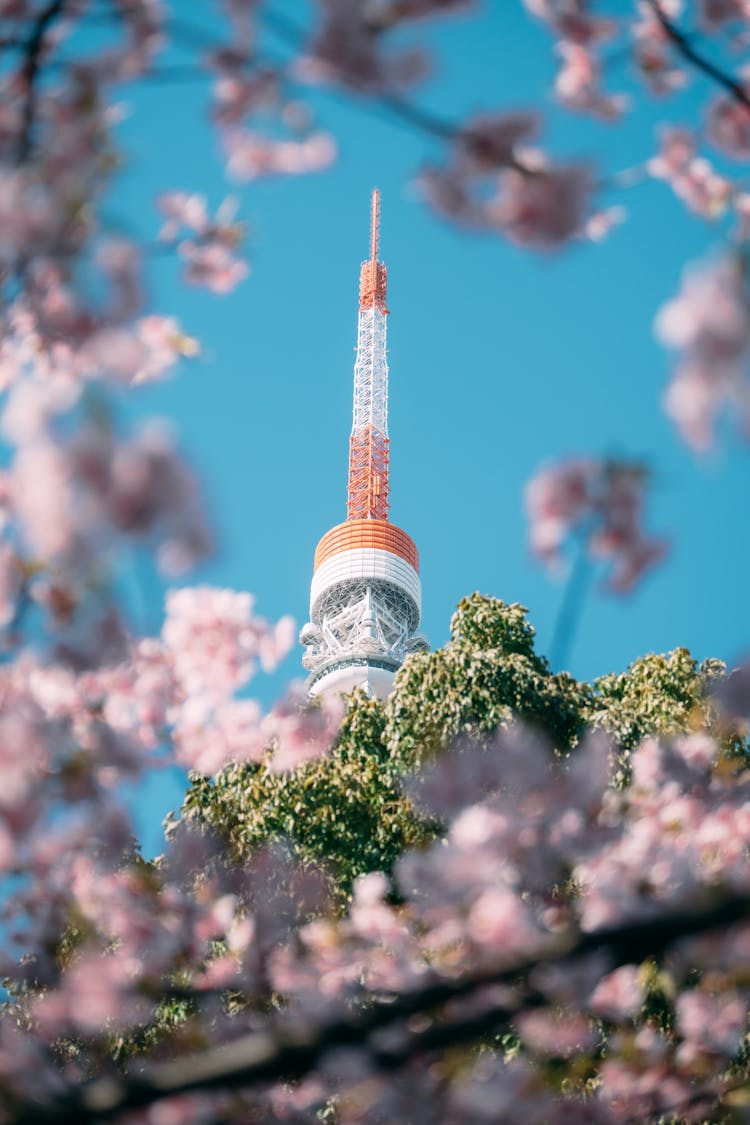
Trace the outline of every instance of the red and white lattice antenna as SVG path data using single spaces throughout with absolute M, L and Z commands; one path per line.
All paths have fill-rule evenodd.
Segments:
M 326 532 L 317 545 L 310 597 L 310 619 L 299 636 L 306 649 L 303 664 L 309 670 L 308 691 L 313 695 L 330 692 L 348 692 L 357 686 L 370 696 L 386 697 L 392 688 L 394 675 L 408 654 L 425 649 L 427 641 L 417 632 L 421 614 L 421 589 L 417 547 L 407 533 L 389 522 L 388 370 L 386 345 L 387 305 L 387 270 L 379 258 L 380 195 L 376 189 L 372 196 L 369 258 L 362 263 L 360 277 L 357 355 L 354 372 L 354 409 L 350 443 L 347 520 Z
M 362 263 L 360 277 L 357 358 L 355 363 L 353 425 L 350 444 L 347 520 L 372 519 L 387 521 L 389 506 L 388 370 L 386 354 L 387 272 L 385 265 L 378 260 L 379 247 L 380 195 L 376 188 L 372 193 L 370 240 L 370 258 Z
M 377 261 L 379 248 L 379 212 L 380 196 L 379 189 L 375 188 L 372 193 L 371 202 L 370 260 Z

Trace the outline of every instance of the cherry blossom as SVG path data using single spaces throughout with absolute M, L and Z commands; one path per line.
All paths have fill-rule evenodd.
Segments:
M 459 11 L 470 6 L 470 0 L 389 0 L 372 6 L 362 0 L 348 3 L 343 0 L 319 0 L 320 23 L 314 31 L 302 69 L 304 75 L 318 81 L 337 81 L 359 90 L 374 91 L 385 88 L 413 85 L 425 76 L 427 69 L 427 54 L 419 49 L 388 50 L 385 32 L 399 24 L 432 15 Z
M 535 113 L 518 111 L 509 113 L 480 114 L 467 121 L 457 142 L 457 157 L 459 162 L 472 172 L 488 172 L 496 168 L 514 164 L 520 146 L 534 139 L 539 134 L 540 122 Z
M 532 15 L 548 23 L 557 34 L 573 43 L 588 45 L 610 37 L 617 31 L 617 24 L 612 20 L 599 17 L 590 11 L 591 6 L 587 0 L 524 0 L 525 5 Z
M 527 484 L 526 505 L 530 523 L 530 542 L 533 552 L 544 562 L 553 566 L 559 563 L 563 546 L 571 533 L 579 536 L 593 556 L 607 560 L 612 564 L 606 585 L 612 592 L 625 593 L 637 583 L 647 570 L 663 558 L 667 547 L 666 540 L 648 536 L 641 527 L 646 479 L 644 467 L 628 462 L 601 462 L 590 459 L 572 459 L 552 468 L 542 470 Z
M 671 40 L 663 23 L 659 20 L 652 4 L 647 0 L 637 0 L 638 19 L 633 23 L 632 32 L 635 42 L 635 57 L 639 72 L 650 90 L 656 96 L 666 96 L 684 87 L 689 79 L 684 67 L 680 65 Z M 676 20 L 683 14 L 683 0 L 659 0 L 661 11 L 666 18 Z
M 244 182 L 267 175 L 282 174 L 304 174 L 325 169 L 333 163 L 336 155 L 336 147 L 332 137 L 325 132 L 316 132 L 300 139 L 275 140 L 246 129 L 234 128 L 224 133 L 223 142 L 228 157 L 227 164 L 228 175 L 237 181 Z
M 625 209 L 619 206 L 614 206 L 592 214 L 587 221 L 583 229 L 584 236 L 591 241 L 600 242 L 607 238 L 613 229 L 627 219 L 627 213 Z
M 648 162 L 648 170 L 655 178 L 665 180 L 689 209 L 708 218 L 716 218 L 724 213 L 732 196 L 732 186 L 726 178 L 717 173 L 708 161 L 696 155 L 696 143 L 694 135 L 687 130 L 669 128 L 662 131 L 660 152 Z
M 592 1012 L 616 1022 L 637 1015 L 643 1003 L 645 992 L 636 967 L 632 965 L 624 965 L 601 979 L 590 998 L 588 1006 Z
M 683 1057 L 687 1056 L 686 1045 L 721 1055 L 732 1055 L 738 1052 L 745 1034 L 748 1016 L 748 999 L 738 994 L 733 990 L 715 995 L 703 987 L 683 992 L 676 1003 L 678 1028 L 685 1041 L 680 1051 Z
M 747 360 L 750 337 L 750 307 L 741 260 L 727 256 L 686 272 L 680 293 L 660 309 L 656 322 L 656 333 L 662 341 L 677 352 L 677 363 L 665 397 L 665 406 L 687 443 L 697 451 L 704 451 L 713 444 L 716 426 L 721 413 L 728 406 L 738 413 L 742 429 L 748 428 Z
M 490 212 L 500 227 L 512 241 L 542 249 L 558 248 L 578 233 L 584 225 L 592 188 L 591 178 L 587 169 L 579 165 L 551 166 L 541 163 L 528 172 L 510 169 L 502 175 L 498 196 L 490 205 Z
M 750 154 L 750 108 L 727 98 L 719 98 L 712 103 L 709 109 L 706 130 L 708 139 L 720 150 L 739 160 L 746 160 Z
M 750 716 L 750 661 L 746 659 L 743 663 L 731 671 L 726 678 L 716 687 L 716 697 L 722 710 L 728 719 L 742 719 Z
M 203 197 L 182 192 L 170 192 L 160 196 L 156 202 L 166 219 L 159 237 L 171 241 L 176 239 L 181 228 L 185 227 L 194 234 L 178 240 L 178 253 L 187 264 L 183 275 L 188 282 L 205 286 L 217 293 L 228 293 L 249 274 L 247 263 L 237 257 L 235 251 L 243 236 L 243 225 L 234 221 L 234 201 L 230 199 L 224 201 L 214 218 L 210 220 Z
M 67 973 L 62 987 L 38 998 L 32 1005 L 33 1016 L 41 1032 L 53 1039 L 66 1032 L 76 1032 L 86 1034 L 99 1033 L 108 1022 L 116 1020 L 118 1026 L 143 1022 L 148 1012 L 148 1007 L 144 1000 L 128 994 L 123 978 L 129 969 L 132 974 L 136 966 L 127 964 L 126 958 L 116 955 L 102 956 L 94 954 L 88 956 L 84 953 L 75 960 Z
M 255 700 L 243 699 L 229 701 L 213 708 L 206 700 L 188 701 L 180 707 L 174 730 L 176 760 L 183 766 L 206 775 L 215 775 L 231 762 L 262 761 L 268 752 L 268 741 L 260 732 L 262 710 Z
M 558 248 L 584 231 L 594 189 L 589 169 L 584 165 L 553 164 L 541 151 L 527 147 L 522 143 L 535 135 L 539 124 L 533 115 L 525 113 L 482 115 L 470 120 L 454 142 L 450 162 L 445 168 L 428 168 L 422 171 L 421 185 L 428 202 L 443 215 L 473 227 L 498 231 L 514 242 L 545 250 Z
M 271 768 L 278 771 L 294 769 L 328 751 L 336 740 L 344 710 L 342 702 L 338 697 L 324 697 L 312 703 L 308 700 L 303 687 L 300 685 L 287 693 L 286 697 L 273 707 L 260 723 L 260 730 L 267 746 L 272 746 Z
M 177 320 L 149 306 L 149 256 L 135 239 L 113 234 L 109 193 L 120 157 L 122 90 L 141 75 L 159 82 L 166 48 L 186 52 L 185 17 L 154 0 L 119 2 L 111 22 L 85 4 L 0 0 L 4 23 L 0 110 L 0 379 L 3 436 L 10 447 L 0 477 L 0 763 L 0 868 L 8 879 L 0 911 L 4 940 L 0 961 L 10 994 L 0 1021 L 0 1113 L 4 1120 L 94 1120 L 84 1097 L 137 1125 L 249 1120 L 434 1121 L 616 1123 L 662 1116 L 703 1121 L 725 1112 L 741 1071 L 748 1012 L 750 792 L 746 762 L 734 750 L 748 719 L 747 665 L 712 686 L 718 731 L 645 738 L 632 753 L 629 771 L 614 770 L 618 748 L 594 733 L 553 751 L 539 732 L 513 724 L 436 752 L 403 784 L 416 813 L 436 827 L 430 841 L 404 850 L 389 872 L 369 871 L 336 900 L 331 872 L 297 864 L 281 838 L 237 864 L 218 833 L 173 821 L 163 857 L 148 863 L 139 856 L 125 794 L 153 768 L 176 763 L 220 787 L 222 770 L 246 764 L 249 777 L 277 773 L 302 783 L 336 743 L 345 705 L 292 688 L 268 710 L 246 694 L 255 674 L 277 668 L 295 640 L 291 618 L 259 618 L 250 594 L 203 585 L 169 591 L 162 626 L 144 634 L 116 592 L 116 578 L 135 551 L 173 576 L 206 557 L 213 544 L 196 479 L 163 424 L 126 425 L 118 406 L 142 384 L 162 379 L 200 348 Z M 233 179 L 324 171 L 336 158 L 336 140 L 313 114 L 305 83 L 331 81 L 427 132 L 434 149 L 420 183 L 432 207 L 446 218 L 540 251 L 605 235 L 624 212 L 597 199 L 607 178 L 586 159 L 542 151 L 543 117 L 533 106 L 444 119 L 403 98 L 432 70 L 430 20 L 472 11 L 462 0 L 320 0 L 303 29 L 257 3 L 232 0 L 215 12 L 219 38 L 196 52 L 211 119 Z M 750 153 L 743 72 L 720 71 L 714 46 L 741 46 L 750 14 L 746 0 L 642 1 L 610 16 L 584 0 L 525 0 L 528 12 L 549 27 L 561 65 L 554 86 L 561 107 L 614 125 L 626 103 L 600 86 L 612 50 L 632 59 L 647 94 L 676 95 L 694 69 L 719 86 L 707 95 L 705 140 L 738 160 Z M 726 406 L 747 430 L 748 302 L 744 260 L 720 256 L 692 274 L 658 317 L 657 333 L 678 355 L 666 407 L 693 448 L 708 448 Z M 630 589 L 666 549 L 642 527 L 647 477 L 638 464 L 581 456 L 539 472 L 527 491 L 532 549 L 546 564 L 558 563 L 571 536 L 607 565 L 610 589 Z M 227 294 L 248 274 L 234 200 L 212 210 L 199 194 L 169 190 L 158 195 L 160 251 L 177 255 L 185 282 Z M 745 193 L 700 154 L 696 132 L 671 127 L 647 166 L 696 216 L 718 221 L 730 211 L 743 241 L 749 210 Z M 716 903 L 735 914 L 717 923 L 710 913 Z M 265 53 L 277 32 L 284 51 Z M 706 38 L 692 35 L 693 11 Z
M 559 100 L 566 108 L 591 114 L 605 121 L 615 121 L 621 116 L 628 104 L 627 98 L 622 95 L 606 95 L 600 89 L 600 72 L 595 58 L 586 47 L 570 42 L 562 41 L 556 49 L 564 61 L 555 81 L 555 91 Z
M 191 195 L 185 192 L 170 192 L 160 195 L 157 199 L 157 206 L 165 217 L 165 221 L 160 233 L 160 239 L 173 240 L 177 235 L 180 229 L 184 226 L 200 234 L 208 228 L 210 222 L 204 197 L 196 194 Z
M 226 698 L 251 678 L 259 661 L 267 671 L 275 667 L 291 648 L 294 636 L 294 626 L 290 618 L 283 618 L 273 629 L 252 614 L 253 600 L 249 594 L 206 587 L 193 587 L 169 592 L 166 604 L 166 618 L 162 632 L 163 641 L 172 661 L 178 688 L 188 697 L 205 697 L 210 700 Z
M 279 72 L 267 67 L 256 68 L 252 73 L 248 73 L 247 68 L 249 60 L 244 52 L 223 52 L 213 54 L 212 59 L 217 71 L 217 78 L 214 84 L 214 117 L 218 124 L 224 127 L 238 125 L 252 112 L 259 109 L 278 105 L 280 100 Z
M 20 447 L 10 471 L 9 492 L 14 516 L 18 521 L 23 542 L 37 559 L 78 569 L 91 562 L 106 538 L 116 534 L 145 539 L 156 545 L 162 567 L 168 573 L 178 573 L 209 552 L 211 543 L 195 482 L 173 449 L 170 437 L 156 426 L 146 430 L 129 442 L 116 443 L 107 428 L 88 426 L 70 443 L 57 444 L 47 436 Z
M 698 8 L 700 22 L 709 32 L 722 27 L 726 24 L 746 22 L 750 17 L 750 6 L 746 0 L 699 0 Z

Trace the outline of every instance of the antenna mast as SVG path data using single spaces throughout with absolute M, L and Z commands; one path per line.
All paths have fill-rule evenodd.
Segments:
M 354 403 L 349 462 L 347 519 L 325 533 L 316 547 L 310 597 L 310 618 L 301 631 L 300 640 L 306 649 L 302 664 L 311 672 L 307 682 L 309 693 L 348 692 L 356 687 L 384 699 L 392 689 L 395 673 L 408 654 L 428 647 L 418 630 L 421 614 L 421 588 L 417 547 L 406 532 L 389 522 L 388 374 L 386 346 L 387 303 L 387 270 L 379 258 L 380 195 L 376 189 L 372 195 L 369 258 L 361 264 L 359 298 L 357 357 L 354 370 Z
M 354 394 L 353 425 L 350 439 L 347 520 L 372 519 L 387 521 L 389 509 L 388 369 L 386 355 L 387 273 L 385 265 L 378 260 L 379 244 L 380 194 L 376 188 L 372 193 L 370 233 L 370 258 L 361 265 L 360 278 L 357 356 L 354 373 Z

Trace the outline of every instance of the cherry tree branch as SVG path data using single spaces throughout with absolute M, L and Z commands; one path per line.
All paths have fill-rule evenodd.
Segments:
M 750 110 L 750 96 L 739 82 L 695 49 L 690 38 L 675 24 L 668 17 L 661 6 L 660 0 L 646 0 L 657 20 L 679 54 L 704 74 L 727 91 L 741 104 Z
M 36 114 L 37 96 L 36 86 L 47 32 L 58 17 L 62 14 L 66 0 L 50 0 L 46 7 L 42 9 L 35 21 L 30 35 L 25 45 L 25 58 L 20 72 L 26 87 L 26 96 L 17 153 L 17 161 L 20 165 L 27 159 L 31 149 L 34 124 Z
M 385 1070 L 398 1069 L 415 1056 L 441 1047 L 476 1041 L 481 1034 L 500 1029 L 520 1010 L 543 1002 L 542 994 L 528 989 L 524 982 L 535 969 L 548 964 L 569 964 L 594 953 L 607 953 L 611 969 L 661 954 L 685 938 L 728 926 L 750 917 L 750 895 L 733 895 L 702 902 L 655 917 L 581 934 L 577 932 L 556 936 L 545 942 L 533 957 L 454 978 L 433 981 L 422 988 L 373 1003 L 367 1009 L 334 1021 L 294 1026 L 273 1026 L 250 1033 L 202 1053 L 152 1065 L 138 1074 L 101 1077 L 44 1104 L 22 1106 L 16 1114 L 7 1118 L 8 1125 L 78 1125 L 109 1120 L 125 1112 L 147 1106 L 163 1098 L 180 1094 L 241 1088 L 261 1083 L 299 1079 L 311 1072 L 327 1052 L 338 1047 L 363 1049 L 374 1063 Z M 418 1015 L 426 1016 L 450 1002 L 472 997 L 495 985 L 511 985 L 518 989 L 516 998 L 504 996 L 498 1003 L 480 995 L 481 1011 L 448 1016 L 418 1032 L 404 1030 L 404 1021 Z M 399 1032 L 392 1044 L 382 1040 L 384 1031 Z

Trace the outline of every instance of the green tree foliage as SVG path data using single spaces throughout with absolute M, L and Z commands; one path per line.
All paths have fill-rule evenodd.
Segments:
M 451 639 L 441 650 L 413 655 L 398 673 L 395 689 L 387 707 L 386 740 L 392 752 L 411 764 L 447 746 L 459 732 L 489 732 L 515 715 L 547 731 L 557 748 L 563 751 L 576 743 L 585 723 L 592 692 L 566 673 L 553 674 L 546 659 L 534 652 L 534 629 L 526 619 L 526 608 L 474 593 L 461 601 L 451 621 Z
M 667 654 L 650 654 L 636 660 L 625 673 L 605 675 L 595 681 L 595 692 L 587 716 L 590 721 L 607 729 L 624 752 L 630 751 L 645 736 L 652 733 L 674 734 L 691 729 L 705 729 L 715 726 L 715 711 L 710 702 L 710 689 L 726 668 L 721 661 L 710 659 L 699 664 L 686 648 L 678 648 Z
M 608 730 L 620 748 L 619 777 L 626 779 L 629 752 L 645 734 L 672 734 L 689 729 L 717 727 L 708 691 L 724 669 L 720 661 L 710 660 L 698 665 L 686 649 L 639 658 L 625 673 L 603 676 L 591 686 L 563 673 L 553 673 L 546 659 L 534 652 L 534 631 L 522 606 L 475 594 L 461 601 L 451 621 L 451 638 L 441 650 L 411 655 L 397 674 L 394 690 L 386 705 L 357 693 L 352 696 L 337 745 L 330 754 L 295 771 L 279 775 L 259 764 L 233 765 L 213 779 L 193 775 L 182 816 L 209 825 L 225 839 L 231 857 L 242 862 L 261 844 L 283 836 L 300 858 L 327 866 L 344 896 L 356 876 L 370 870 L 389 870 L 404 848 L 430 838 L 440 827 L 422 821 L 400 788 L 400 780 L 425 757 L 442 751 L 461 732 L 481 736 L 516 716 L 546 731 L 556 752 L 565 753 L 574 747 L 589 724 Z M 742 746 L 735 732 L 718 732 L 729 750 Z
M 421 820 L 401 791 L 399 779 L 403 772 L 399 761 L 390 754 L 384 738 L 385 715 L 383 703 L 356 693 L 351 699 L 336 747 L 327 755 L 292 772 L 278 774 L 257 763 L 232 765 L 213 779 L 192 775 L 182 815 L 206 824 L 223 837 L 232 860 L 243 862 L 259 845 L 284 836 L 299 858 L 316 862 L 331 870 L 338 888 L 345 894 L 356 876 L 370 870 L 388 870 L 401 852 L 432 835 L 435 829 Z
M 699 664 L 686 648 L 678 648 L 667 654 L 649 654 L 636 660 L 625 673 L 605 675 L 595 681 L 592 702 L 585 717 L 591 724 L 608 731 L 618 749 L 615 778 L 621 784 L 627 783 L 630 775 L 630 751 L 646 736 L 651 734 L 674 735 L 691 730 L 707 730 L 717 739 L 728 761 L 747 753 L 746 742 L 736 728 L 722 725 L 712 698 L 712 689 L 727 670 L 722 661 L 708 658 Z

